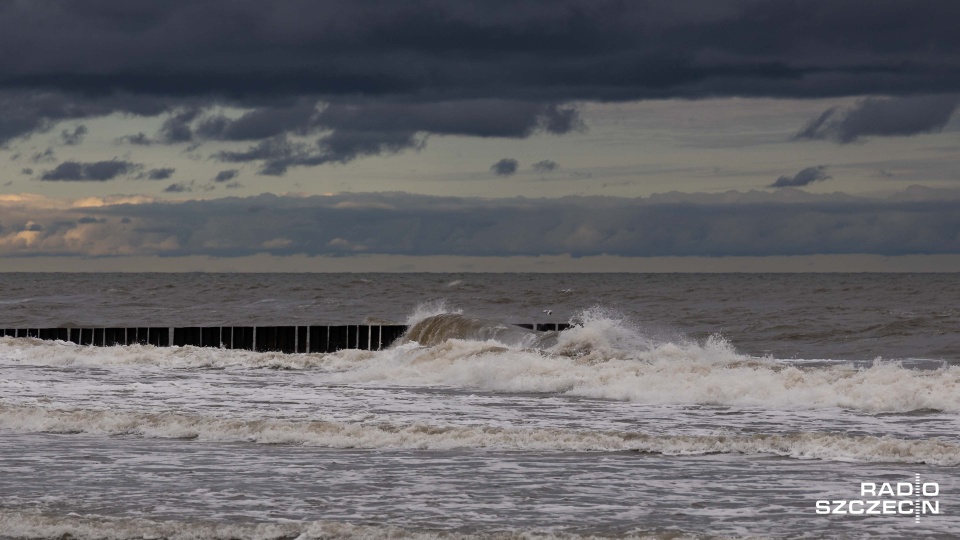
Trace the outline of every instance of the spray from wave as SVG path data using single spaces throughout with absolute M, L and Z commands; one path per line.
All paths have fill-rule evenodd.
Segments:
M 449 314 L 461 314 L 464 312 L 460 309 L 450 309 L 446 304 L 446 300 L 437 300 L 429 302 L 423 302 L 417 305 L 407 319 L 405 324 L 411 327 L 428 318 L 440 315 Z

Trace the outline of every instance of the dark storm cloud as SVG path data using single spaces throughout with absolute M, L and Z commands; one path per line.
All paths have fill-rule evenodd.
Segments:
M 492 165 L 490 169 L 493 173 L 499 176 L 509 176 L 515 174 L 518 168 L 519 164 L 517 160 L 509 158 L 503 158 Z
M 234 169 L 220 171 L 215 177 L 214 181 L 219 183 L 222 182 L 227 182 L 233 179 L 238 175 L 239 171 Z
M 960 103 L 960 93 L 951 95 L 917 96 L 890 98 L 869 98 L 862 100 L 849 110 L 828 109 L 794 135 L 796 139 L 832 139 L 842 143 L 850 143 L 863 137 L 878 136 L 906 136 L 939 131 L 947 124 Z
M 560 165 L 556 162 L 551 160 L 542 160 L 532 165 L 533 170 L 540 173 L 547 173 L 552 172 L 558 169 Z
M 65 130 L 61 131 L 60 137 L 64 145 L 78 145 L 81 143 L 88 132 L 88 128 L 84 125 L 80 124 L 73 131 Z
M 827 166 L 822 165 L 805 168 L 792 176 L 781 176 L 768 187 L 780 188 L 785 187 L 799 187 L 806 186 L 812 183 L 827 180 L 832 178 L 826 171 Z
M 346 194 L 324 197 L 294 197 L 262 196 L 71 209 L 5 206 L 3 222 L 13 236 L 28 223 L 74 223 L 81 215 L 107 219 L 96 246 L 100 253 L 241 256 L 267 251 L 275 254 L 346 255 L 357 252 L 381 254 L 499 256 L 527 255 L 714 256 L 749 256 L 859 253 L 887 255 L 960 253 L 960 213 L 956 212 L 960 192 L 915 187 L 887 199 L 871 199 L 840 194 L 816 195 L 787 188 L 773 192 L 682 194 L 646 198 L 580 197 L 499 200 L 424 196 L 408 194 Z M 35 243 L 6 242 L 0 233 L 0 253 L 7 255 L 65 254 L 87 255 L 79 231 L 46 225 Z M 135 227 L 110 228 L 108 223 L 130 216 Z M 170 192 L 190 191 L 190 184 L 171 184 Z
M 634 99 L 647 97 L 725 95 L 812 96 L 960 90 L 957 68 L 959 5 L 937 0 L 863 3 L 856 0 L 789 0 L 770 2 L 747 0 L 644 1 L 592 0 L 532 0 L 524 3 L 472 0 L 354 1 L 350 0 L 247 2 L 228 0 L 147 2 L 50 0 L 42 2 L 9 2 L 0 12 L 0 50 L 18 52 L 0 57 L 0 83 L 5 87 L 40 87 L 102 92 L 114 89 L 159 95 L 285 96 L 296 95 L 395 95 L 451 97 L 519 97 L 563 101 L 575 99 Z
M 64 122 L 118 113 L 145 116 L 166 115 L 158 134 L 127 136 L 130 144 L 197 143 L 205 140 L 250 141 L 249 150 L 214 155 L 228 161 L 261 161 L 261 174 L 283 174 L 289 167 L 349 162 L 362 156 L 420 149 L 430 135 L 525 137 L 537 132 L 563 134 L 583 127 L 577 108 L 565 104 L 589 101 L 736 96 L 801 97 L 944 94 L 960 92 L 960 3 L 934 0 L 872 3 L 866 8 L 860 0 L 693 0 L 681 3 L 670 0 L 530 0 L 523 3 L 473 0 L 356 1 L 352 0 L 244 2 L 232 0 L 98 1 L 0 2 L 0 113 L 0 146 Z M 803 137 L 831 136 L 846 141 L 862 136 L 923 132 L 942 127 L 943 105 L 914 103 L 903 115 L 894 105 L 871 101 L 858 112 L 828 114 Z M 247 111 L 240 119 L 221 115 L 222 106 Z M 306 135 L 317 138 L 309 143 L 294 142 Z
M 41 175 L 40 179 L 46 181 L 108 181 L 120 176 L 128 174 L 142 168 L 142 165 L 120 160 L 111 160 L 85 163 L 73 161 L 65 161 L 52 170 L 46 171 Z

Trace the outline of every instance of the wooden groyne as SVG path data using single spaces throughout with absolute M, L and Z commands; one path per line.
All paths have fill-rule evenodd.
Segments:
M 404 325 L 340 325 L 336 326 L 232 326 L 200 327 L 117 327 L 95 328 L 21 328 L 0 330 L 0 336 L 57 340 L 83 345 L 105 347 L 140 344 L 160 347 L 177 346 L 188 346 L 246 350 L 261 352 L 305 353 L 327 353 L 345 349 L 380 350 L 387 348 L 403 335 L 408 327 Z M 568 323 L 535 323 L 515 325 L 524 328 L 541 331 L 558 331 L 570 327 Z

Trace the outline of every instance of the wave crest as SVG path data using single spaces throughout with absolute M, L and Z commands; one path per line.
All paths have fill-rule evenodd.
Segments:
M 449 308 L 446 304 L 446 300 L 435 300 L 437 301 L 423 302 L 418 304 L 414 310 L 408 317 L 405 324 L 411 327 L 425 319 L 439 315 L 448 314 L 462 314 L 462 310 Z
M 505 345 L 516 346 L 536 346 L 540 333 L 513 325 L 504 324 L 489 320 L 466 316 L 459 313 L 443 313 L 424 318 L 408 328 L 400 343 L 415 342 L 424 346 L 437 346 L 453 339 L 472 341 L 488 341 L 493 340 Z
M 82 433 L 100 435 L 135 435 L 152 438 L 194 439 L 221 442 L 248 442 L 268 444 L 289 444 L 338 448 L 451 450 L 456 449 L 482 449 L 532 451 L 631 451 L 669 455 L 697 455 L 718 453 L 769 454 L 800 459 L 846 460 L 874 462 L 923 463 L 949 466 L 960 465 L 960 445 L 933 439 L 915 440 L 824 432 L 776 434 L 741 434 L 673 435 L 636 432 L 596 431 L 550 428 L 506 428 L 490 426 L 443 426 L 423 424 L 351 423 L 328 421 L 291 421 L 275 419 L 230 419 L 169 413 L 147 413 L 107 410 L 60 410 L 41 407 L 0 405 L 0 427 L 18 432 Z

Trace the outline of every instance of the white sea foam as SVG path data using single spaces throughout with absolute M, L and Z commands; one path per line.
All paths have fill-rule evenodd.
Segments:
M 0 428 L 16 432 L 78 433 L 104 436 L 117 435 L 136 435 L 151 438 L 196 439 L 215 442 L 249 442 L 267 444 L 287 444 L 335 448 L 456 450 L 473 449 L 539 451 L 635 451 L 668 455 L 698 455 L 716 453 L 769 454 L 793 458 L 875 462 L 922 463 L 950 466 L 960 465 L 960 445 L 935 439 L 902 439 L 890 437 L 856 436 L 825 432 L 782 434 L 749 434 L 739 433 L 700 435 L 649 434 L 640 432 L 529 428 L 504 428 L 492 426 L 443 426 L 420 423 L 409 424 L 290 421 L 273 419 L 235 419 L 167 413 L 143 413 L 114 410 L 64 410 L 33 406 L 0 406 Z
M 227 368 L 231 367 L 281 369 L 310 369 L 321 368 L 329 362 L 324 355 L 286 354 L 275 352 L 262 353 L 244 350 L 231 350 L 188 346 L 184 347 L 157 347 L 146 345 L 99 347 L 82 346 L 62 341 L 45 341 L 27 338 L 0 338 L 0 359 L 25 365 L 69 366 L 82 367 L 123 366 L 157 366 L 167 368 Z M 368 351 L 346 350 L 337 353 L 342 361 L 370 358 L 374 353 Z
M 937 369 L 908 369 L 897 362 L 878 360 L 866 366 L 838 363 L 819 365 L 741 355 L 721 337 L 713 337 L 700 344 L 691 341 L 657 342 L 597 309 L 583 313 L 581 326 L 542 336 L 543 348 L 507 344 L 482 336 L 503 332 L 499 327 L 487 328 L 478 320 L 467 318 L 457 323 L 442 304 L 420 307 L 409 320 L 427 324 L 436 317 L 429 348 L 410 342 L 379 352 L 349 350 L 331 354 L 292 355 L 187 347 L 157 348 L 146 346 L 98 348 L 26 339 L 0 338 L 0 361 L 42 365 L 75 366 L 150 365 L 177 368 L 273 368 L 314 370 L 323 381 L 335 383 L 374 383 L 387 385 L 460 387 L 493 392 L 536 392 L 654 404 L 698 404 L 775 409 L 844 408 L 866 413 L 903 412 L 922 410 L 960 412 L 960 366 L 943 366 Z M 465 339 L 445 338 L 443 332 L 475 333 L 478 337 Z M 556 340 L 547 346 L 547 338 Z
M 924 371 L 907 369 L 895 362 L 876 362 L 867 368 L 844 365 L 804 367 L 769 359 L 748 358 L 735 353 L 725 341 L 713 338 L 702 345 L 668 343 L 618 358 L 594 351 L 580 356 L 567 356 L 568 345 L 562 343 L 549 352 L 509 350 L 499 343 L 451 340 L 427 349 L 408 344 L 357 363 L 348 358 L 331 357 L 325 367 L 338 371 L 329 375 L 334 382 L 381 382 L 406 385 L 442 385 L 473 388 L 496 392 L 539 392 L 652 404 L 700 404 L 787 409 L 806 408 L 844 408 L 871 413 L 925 410 L 960 411 L 960 368 L 954 366 Z

